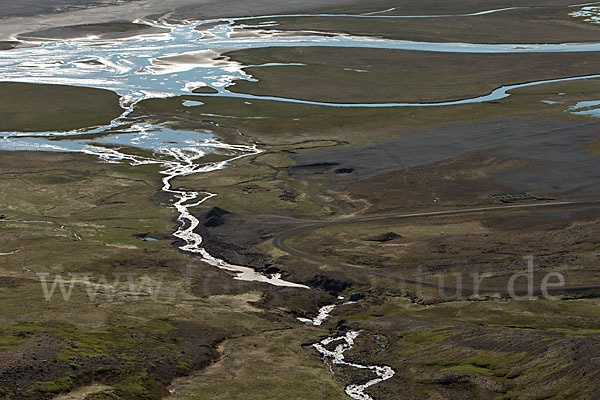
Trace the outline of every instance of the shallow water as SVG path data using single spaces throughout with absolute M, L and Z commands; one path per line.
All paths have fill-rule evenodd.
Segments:
M 77 139 L 77 132 L 57 137 L 52 132 L 38 133 L 0 133 L 0 150 L 35 150 L 81 152 L 90 146 L 104 146 L 108 145 L 134 147 L 149 150 L 160 151 L 169 148 L 175 148 L 184 149 L 190 147 L 204 149 L 206 153 L 212 152 L 220 143 L 210 130 L 199 132 L 178 129 L 174 129 L 165 124 L 156 125 L 145 123 L 132 125 L 113 134 L 84 139 Z
M 596 117 L 600 117 L 600 100 L 593 101 L 582 101 L 573 106 L 568 108 L 567 112 L 576 115 L 591 116 Z

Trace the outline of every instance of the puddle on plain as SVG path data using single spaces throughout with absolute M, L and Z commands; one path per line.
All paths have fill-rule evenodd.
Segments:
M 186 107 L 192 107 L 201 106 L 205 104 L 205 103 L 197 101 L 185 101 L 181 104 Z
M 575 115 L 588 116 L 596 117 L 600 117 L 600 100 L 598 101 L 583 101 L 579 102 L 575 105 L 568 108 L 567 111 L 568 112 Z

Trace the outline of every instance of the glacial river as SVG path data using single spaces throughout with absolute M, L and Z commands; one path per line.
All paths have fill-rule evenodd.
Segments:
M 287 281 L 278 275 L 262 275 L 247 267 L 233 265 L 212 256 L 202 246 L 202 237 L 193 231 L 200 223 L 190 210 L 216 195 L 192 190 L 174 189 L 171 182 L 178 177 L 221 169 L 237 159 L 257 154 L 262 150 L 253 145 L 231 145 L 223 143 L 208 130 L 202 132 L 177 130 L 165 125 L 132 122 L 128 117 L 136 103 L 144 99 L 191 95 L 194 89 L 207 86 L 218 91 L 213 95 L 198 95 L 198 102 L 185 101 L 184 106 L 201 106 L 203 97 L 224 96 L 254 100 L 266 100 L 345 108 L 448 106 L 502 99 L 510 95 L 512 89 L 563 81 L 600 78 L 600 74 L 503 86 L 484 96 L 436 103 L 384 103 L 350 104 L 307 101 L 290 98 L 259 96 L 230 92 L 227 88 L 235 79 L 254 80 L 243 70 L 246 66 L 219 56 L 226 51 L 270 47 L 347 47 L 465 53 L 600 52 L 600 43 L 567 44 L 498 44 L 436 43 L 381 39 L 340 34 L 321 34 L 317 32 L 279 32 L 274 21 L 251 25 L 253 18 L 235 18 L 231 19 L 171 24 L 143 21 L 137 23 L 168 29 L 165 33 L 144 35 L 118 40 L 106 40 L 93 36 L 69 40 L 29 41 L 30 46 L 0 52 L 0 76 L 2 81 L 59 84 L 108 89 L 117 93 L 126 112 L 107 126 L 68 132 L 46 132 L 36 133 L 0 132 L 0 150 L 35 150 L 80 152 L 94 155 L 104 162 L 161 165 L 163 191 L 172 195 L 179 215 L 180 228 L 173 234 L 184 242 L 180 250 L 200 255 L 208 264 L 233 273 L 236 279 L 265 282 L 272 285 L 302 288 L 306 286 Z M 352 399 L 371 400 L 364 390 L 393 376 L 395 372 L 389 367 L 354 364 L 344 361 L 344 352 L 351 349 L 360 332 L 348 332 L 341 336 L 326 339 L 314 345 L 330 366 L 342 365 L 371 370 L 377 377 L 367 383 L 347 386 L 346 392 Z M 361 15 L 321 15 L 331 17 L 382 18 L 442 18 L 448 16 L 406 16 L 390 15 L 391 10 Z M 573 12 L 573 17 L 585 17 L 588 23 L 600 23 L 600 10 L 594 6 L 585 6 Z M 230 155 L 227 161 L 200 165 L 197 160 L 214 151 L 225 152 Z M 61 141 L 51 140 L 60 137 L 73 139 L 82 134 L 104 133 L 117 127 L 121 132 L 90 139 Z M 141 156 L 126 153 L 129 146 L 154 150 L 154 156 Z M 314 320 L 304 320 L 320 326 L 334 307 L 323 308 Z M 465 17 L 503 12 L 516 8 L 508 8 L 459 15 Z M 114 144 L 125 146 L 120 151 Z

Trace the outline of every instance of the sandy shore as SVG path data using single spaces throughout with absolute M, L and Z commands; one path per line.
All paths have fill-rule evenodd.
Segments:
M 33 1 L 25 0 L 21 3 L 8 5 L 7 0 L 0 0 L 0 40 L 10 40 L 20 33 L 30 32 L 71 25 L 86 24 L 93 24 L 111 21 L 130 21 L 148 16 L 169 18 L 177 20 L 194 19 L 206 19 L 224 17 L 261 15 L 312 11 L 312 9 L 355 3 L 359 0 L 293 0 L 287 1 L 265 0 L 124 0 L 111 2 L 95 0 L 49 0 L 40 5 Z

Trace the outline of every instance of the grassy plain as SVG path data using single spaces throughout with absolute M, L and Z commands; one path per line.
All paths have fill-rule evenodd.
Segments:
M 489 193 L 510 189 L 491 181 L 491 177 L 496 173 L 526 166 L 529 161 L 509 158 L 483 159 L 477 155 L 440 164 L 436 167 L 415 168 L 357 183 L 350 190 L 325 192 L 332 182 L 331 165 L 301 178 L 292 168 L 298 155 L 313 154 L 332 149 L 359 148 L 375 141 L 396 140 L 429 130 L 464 126 L 473 122 L 515 118 L 535 125 L 539 121 L 556 121 L 562 123 L 590 121 L 589 117 L 574 116 L 564 111 L 570 106 L 593 95 L 598 88 L 598 79 L 582 82 L 569 82 L 515 90 L 513 96 L 498 102 L 437 108 L 418 107 L 407 109 L 355 109 L 350 113 L 344 109 L 280 103 L 254 100 L 247 104 L 242 100 L 203 96 L 204 106 L 192 108 L 182 106 L 182 102 L 193 97 L 143 101 L 136 112 L 140 114 L 153 114 L 162 119 L 172 115 L 189 123 L 217 123 L 223 132 L 239 130 L 246 141 L 258 144 L 265 152 L 258 156 L 239 160 L 225 170 L 177 179 L 182 186 L 199 187 L 221 194 L 207 203 L 240 213 L 291 212 L 295 215 L 327 215 L 331 206 L 348 204 L 349 209 L 366 211 L 363 197 L 370 205 L 369 212 L 384 212 L 400 207 L 404 211 L 437 207 L 435 199 L 442 196 L 445 206 L 490 204 Z M 344 184 L 356 182 L 357 178 L 351 174 L 345 178 Z M 518 129 L 515 124 L 509 123 L 505 129 Z M 387 157 L 382 157 L 377 162 L 385 164 Z M 554 104 L 545 104 L 544 100 L 551 100 Z M 399 180 L 406 182 L 406 186 L 399 185 Z
M 323 399 L 341 400 L 347 398 L 340 390 L 339 386 L 320 361 L 304 347 L 315 337 L 313 332 L 295 329 L 274 331 L 248 337 L 227 340 L 220 345 L 221 358 L 211 366 L 188 377 L 176 380 L 170 389 L 175 392 L 166 400 L 185 398 L 192 400 L 227 399 L 263 399 L 275 400 L 284 398 Z M 233 380 L 236 385 L 230 385 Z
M 7 132 L 15 131 L 26 132 L 55 131 L 65 131 L 107 124 L 123 112 L 119 104 L 119 97 L 114 93 L 106 90 L 56 85 L 45 85 L 11 82 L 1 82 L 0 87 L 0 130 Z
M 501 86 L 570 76 L 591 75 L 597 73 L 600 62 L 596 54 L 578 54 L 576 58 L 570 53 L 556 54 L 467 54 L 352 48 L 300 48 L 270 48 L 235 51 L 225 55 L 245 65 L 258 65 L 262 63 L 300 63 L 305 65 L 295 66 L 249 67 L 244 69 L 259 82 L 239 81 L 230 89 L 234 92 L 285 97 L 306 100 L 346 103 L 383 103 L 388 102 L 423 103 L 456 100 L 484 95 Z

